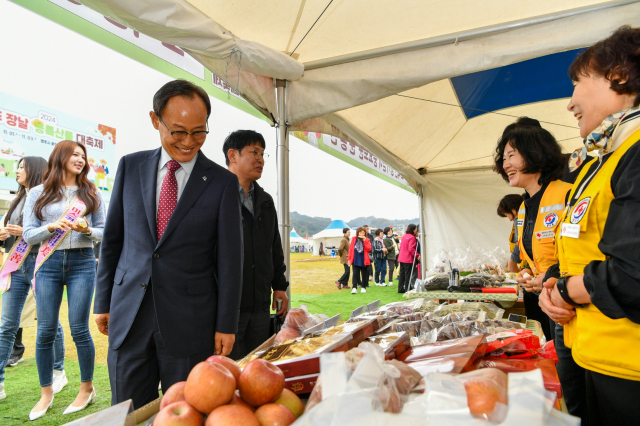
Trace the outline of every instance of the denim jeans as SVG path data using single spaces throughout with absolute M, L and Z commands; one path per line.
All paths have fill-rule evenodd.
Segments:
M 90 311 L 95 285 L 95 257 L 91 248 L 67 250 L 56 250 L 41 266 L 36 275 L 36 286 L 35 290 L 38 321 L 36 345 L 36 361 L 41 387 L 51 386 L 53 380 L 54 342 L 64 288 L 67 287 L 67 295 L 70 331 L 77 350 L 82 382 L 92 381 L 95 361 L 95 348 L 89 329 L 89 322 Z
M 375 266 L 375 272 L 374 279 L 375 283 L 384 283 L 385 281 L 387 271 L 387 267 L 386 260 L 384 259 L 376 259 L 374 260 Z
M 11 274 L 11 288 L 2 294 L 2 312 L 0 322 L 0 383 L 4 383 L 4 376 L 5 368 L 12 351 L 15 337 L 20 325 L 21 314 L 30 289 L 33 276 L 36 254 L 29 254 L 19 269 Z M 61 325 L 58 323 L 54 347 L 54 363 L 53 368 L 57 370 L 64 370 L 64 335 Z

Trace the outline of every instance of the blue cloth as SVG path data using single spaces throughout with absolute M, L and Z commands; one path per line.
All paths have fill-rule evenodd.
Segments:
M 364 262 L 364 244 L 362 241 L 358 239 L 355 244 L 354 249 L 354 254 L 353 265 L 357 266 L 364 267 L 366 266 Z
M 11 273 L 11 288 L 2 294 L 2 312 L 0 322 L 0 383 L 4 383 L 4 374 L 6 365 L 11 354 L 15 338 L 20 325 L 21 314 L 31 286 L 31 282 L 35 265 L 36 254 L 29 254 L 18 271 Z M 55 337 L 54 352 L 54 364 L 53 368 L 56 370 L 64 370 L 64 337 L 61 325 L 58 322 L 57 332 Z
M 51 237 L 54 233 L 49 232 L 47 228 L 48 224 L 58 221 L 67 210 L 71 200 L 75 197 L 75 190 L 69 191 L 70 199 L 65 206 L 65 198 L 55 203 L 48 205 L 42 210 L 44 221 L 40 221 L 33 212 L 35 203 L 43 191 L 43 185 L 38 185 L 29 191 L 25 204 L 23 219 L 23 237 L 29 245 L 39 244 Z M 89 236 L 82 233 L 74 231 L 69 232 L 61 244 L 58 246 L 58 250 L 81 248 L 92 248 L 94 241 L 99 242 L 102 240 L 105 223 L 106 213 L 105 204 L 100 192 L 98 192 L 100 203 L 99 208 L 92 214 L 88 214 L 84 217 L 87 221 L 93 235 Z
M 65 286 L 67 290 L 67 295 L 70 331 L 76 346 L 82 382 L 92 381 L 93 377 L 95 357 L 95 348 L 89 329 L 89 318 L 95 283 L 95 258 L 92 248 L 84 248 L 71 250 L 56 250 L 41 266 L 36 275 L 36 304 L 38 323 L 36 343 L 36 361 L 41 387 L 50 386 L 53 382 L 54 352 L 54 343 L 58 326 L 60 307 Z
M 381 284 L 385 282 L 385 280 L 387 272 L 387 266 L 386 259 L 382 258 L 384 259 L 374 259 L 374 264 L 375 268 L 374 279 L 375 283 L 381 283 Z

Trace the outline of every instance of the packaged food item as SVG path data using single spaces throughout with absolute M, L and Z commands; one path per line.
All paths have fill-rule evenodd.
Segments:
M 391 332 L 393 332 L 393 328 L 392 327 L 396 324 L 402 322 L 402 320 L 398 317 L 389 320 L 384 326 L 380 328 L 374 333 L 375 335 L 384 334 Z
M 444 316 L 441 320 L 442 324 L 448 324 L 456 322 L 465 321 L 484 321 L 486 317 L 486 312 L 482 311 L 463 311 L 461 312 L 453 312 L 449 314 Z
M 289 327 L 282 327 L 280 331 L 277 334 L 275 340 L 275 344 L 279 344 L 289 340 L 294 340 L 301 337 L 301 333 L 297 329 Z
M 465 287 L 496 287 L 500 285 L 500 283 L 504 281 L 502 277 L 485 273 L 474 273 L 460 278 L 460 286 Z
M 408 334 L 404 332 L 399 332 L 397 333 L 392 333 L 380 334 L 368 337 L 365 341 L 378 345 L 382 348 L 386 356 L 396 352 L 399 356 L 409 345 L 409 340 L 410 338 Z
M 559 361 L 556 350 L 554 340 L 552 340 L 544 344 L 539 354 L 539 356 L 545 359 L 551 360 L 555 362 L 553 363 L 558 363 Z
M 506 320 L 486 320 L 482 322 L 485 327 L 488 334 L 496 334 L 505 331 L 516 329 L 521 329 L 523 328 L 522 324 Z
M 321 319 L 313 315 L 311 315 L 305 306 L 291 308 L 288 312 L 284 320 L 283 327 L 287 327 L 298 330 L 302 334 L 306 330 L 322 322 Z
M 398 358 L 401 362 L 410 363 L 429 358 L 440 357 L 457 354 L 466 353 L 474 353 L 474 360 L 483 357 L 486 351 L 486 343 L 484 343 L 484 336 L 478 335 L 452 340 L 450 340 L 417 346 L 413 346 L 401 354 Z
M 428 277 L 422 281 L 422 285 L 425 291 L 442 290 L 446 290 L 449 285 L 449 278 L 448 273 L 439 273 Z
M 508 379 L 506 374 L 499 370 L 494 368 L 486 368 L 461 374 L 457 377 L 464 385 L 467 395 L 467 402 L 471 413 L 474 417 L 490 421 L 494 423 L 498 424 L 505 420 L 507 412 L 508 402 Z
M 478 369 L 487 368 L 496 368 L 505 373 L 514 373 L 523 372 L 540 369 L 542 373 L 544 383 L 544 387 L 548 390 L 556 393 L 558 398 L 562 398 L 562 391 L 559 378 L 554 361 L 549 359 L 482 359 L 478 365 Z
M 423 312 L 415 312 L 413 313 L 399 316 L 398 319 L 399 319 L 403 322 L 417 321 L 421 321 L 425 313 Z
M 494 304 L 481 302 L 461 302 L 463 303 L 458 303 L 446 305 L 440 305 L 432 311 L 437 315 L 442 317 L 455 312 L 464 312 L 471 311 L 486 312 L 486 319 L 501 319 L 504 313 L 504 309 L 500 308 Z
M 530 358 L 538 354 L 541 349 L 539 338 L 533 334 L 532 330 L 522 329 L 511 330 L 491 335 L 486 337 L 487 345 L 487 350 L 486 357 L 494 358 Z
M 436 341 L 440 341 L 456 339 L 466 336 L 461 336 L 456 326 L 452 323 L 446 324 L 438 328 L 437 336 Z
M 410 322 L 401 322 L 393 324 L 391 328 L 393 332 L 401 332 L 403 331 L 408 333 L 410 337 L 415 337 L 419 336 L 421 328 L 421 321 L 412 321 Z
M 407 301 L 403 301 L 390 303 L 381 307 L 380 310 L 384 311 L 384 310 L 392 312 L 398 315 L 405 315 L 413 313 L 419 311 L 422 306 L 424 302 L 424 298 L 418 298 Z

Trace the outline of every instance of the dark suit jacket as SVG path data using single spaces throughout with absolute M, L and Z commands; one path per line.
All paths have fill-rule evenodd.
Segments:
M 242 286 L 243 245 L 240 203 L 237 176 L 209 160 L 200 152 L 188 181 L 160 241 L 157 241 L 156 181 L 161 149 L 124 155 L 119 164 L 109 208 L 100 255 L 94 306 L 94 313 L 110 313 L 109 344 L 114 350 L 120 346 L 130 330 L 148 285 L 151 281 L 159 329 L 164 344 L 175 356 L 188 356 L 211 349 L 213 354 L 215 332 L 236 333 Z

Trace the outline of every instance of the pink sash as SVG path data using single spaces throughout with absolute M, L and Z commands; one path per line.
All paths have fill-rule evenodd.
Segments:
M 8 255 L 10 257 L 0 269 L 0 292 L 3 293 L 10 289 L 11 283 L 11 273 L 17 271 L 22 265 L 31 249 L 31 246 L 26 243 L 21 236 L 14 244 Z
M 35 293 L 36 287 L 36 273 L 45 261 L 54 253 L 56 249 L 62 242 L 71 230 L 63 231 L 60 229 L 56 229 L 51 237 L 41 244 L 36 261 L 34 272 L 33 285 L 33 290 Z M 86 210 L 86 204 L 76 196 L 72 202 L 67 212 L 63 214 L 62 218 L 66 219 L 73 222 L 83 217 L 83 215 Z

